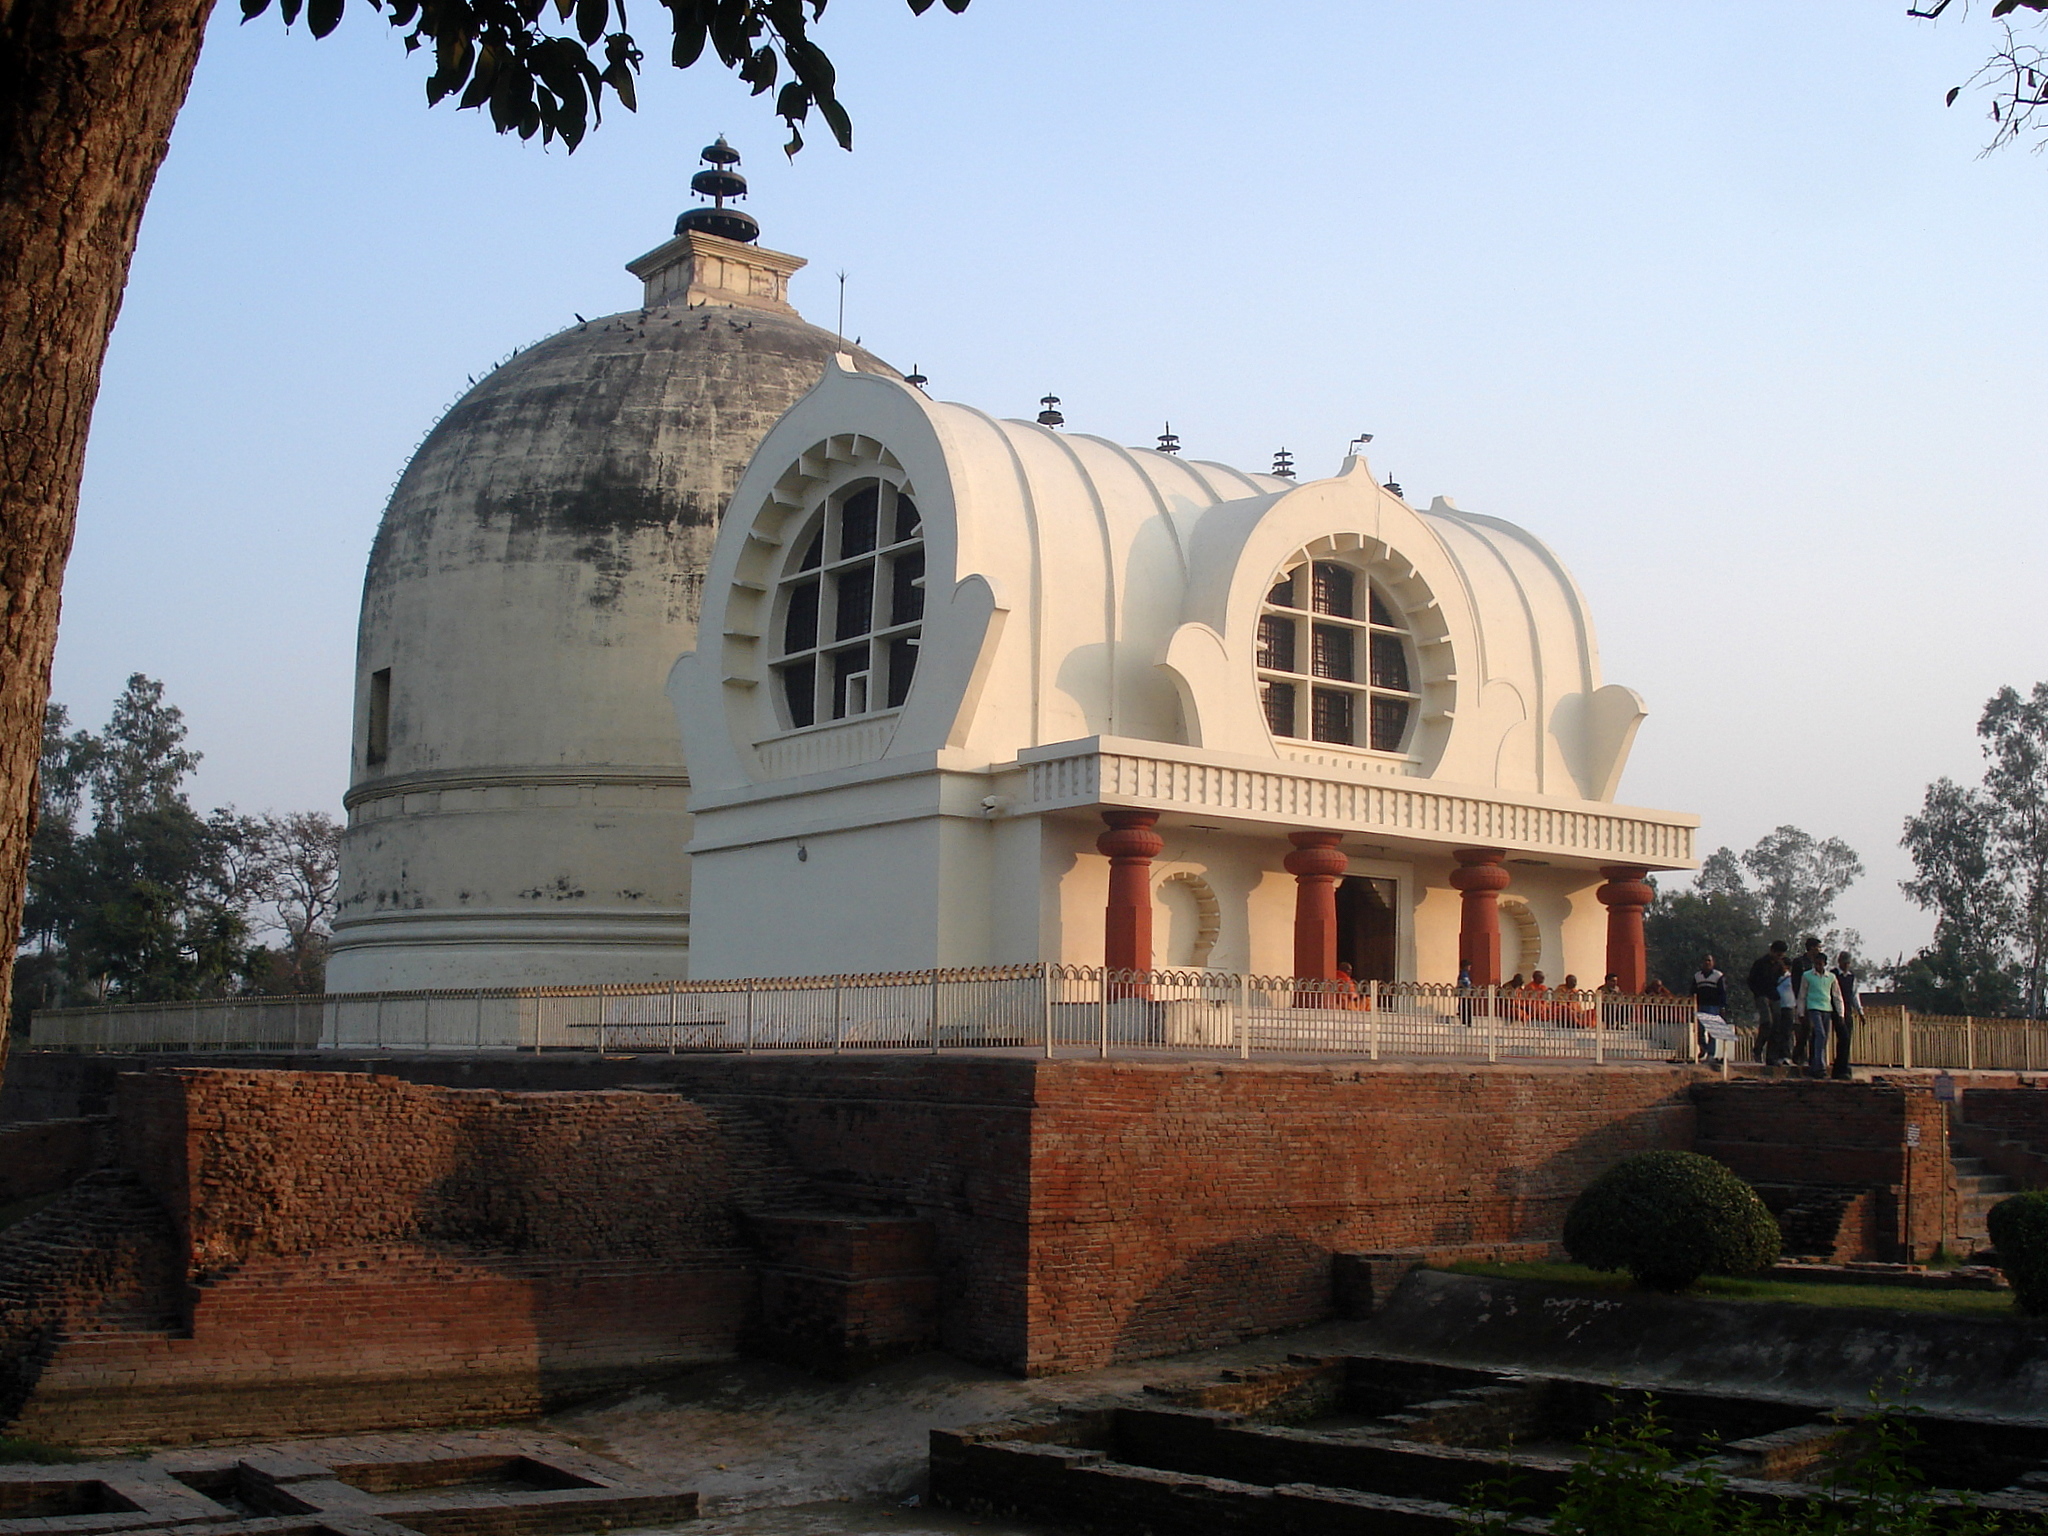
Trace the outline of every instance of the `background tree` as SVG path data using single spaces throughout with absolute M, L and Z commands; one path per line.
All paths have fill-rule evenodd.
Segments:
M 261 907 L 256 921 L 259 931 L 267 930 L 282 938 L 278 949 L 262 948 L 252 957 L 251 980 L 263 991 L 316 994 L 324 990 L 324 971 L 338 898 L 338 854 L 342 825 L 321 811 L 262 816 L 258 844 L 262 860 Z
M 1931 945 L 1895 968 L 1894 981 L 1911 1005 L 1932 1012 L 2041 1016 L 2048 987 L 2048 682 L 2040 682 L 2025 696 L 2007 686 L 1987 702 L 1976 730 L 1987 762 L 1982 786 L 1966 789 L 1945 778 L 1928 788 L 1920 813 L 1906 820 L 1902 842 L 1915 865 L 1915 877 L 1901 884 L 1906 896 L 1937 915 Z
M 1747 965 L 1765 942 L 1755 896 L 1746 886 L 1739 858 L 1724 846 L 1708 856 L 1690 889 L 1661 890 L 1645 918 L 1649 971 L 1677 992 L 1685 992 L 1702 956 L 1711 952 L 1734 981 L 1736 993 Z
M 71 545 L 88 426 L 143 211 L 196 65 L 213 0 L 0 0 L 0 988 L 6 987 L 21 926 L 38 763 L 63 574 Z M 425 50 L 428 98 L 484 111 L 499 131 L 559 140 L 572 150 L 598 118 L 607 91 L 630 110 L 643 51 L 627 28 L 625 0 L 366 0 L 399 32 L 406 51 Z M 825 0 L 664 0 L 669 62 L 686 69 L 709 53 L 772 103 L 790 128 L 792 153 L 814 107 L 841 145 L 851 145 L 851 127 L 829 58 L 808 36 Z M 302 14 L 316 37 L 340 24 L 345 0 L 277 0 L 287 26 Z M 270 0 L 243 0 L 244 19 L 265 13 Z M 921 15 L 934 0 L 906 0 Z M 969 0 L 943 0 L 957 13 Z
M 1855 930 L 1835 928 L 1835 902 L 1863 872 L 1860 858 L 1839 838 L 1817 840 L 1799 828 L 1781 825 L 1740 856 L 1725 846 L 1708 856 L 1689 890 L 1661 891 L 1644 919 L 1651 972 L 1678 991 L 1685 992 L 1703 954 L 1713 953 L 1728 977 L 1733 1009 L 1748 1007 L 1747 970 L 1774 940 L 1784 939 L 1795 953 L 1806 936 L 1820 937 L 1831 955 L 1845 948 L 1854 953 L 1862 942 Z
M 1817 840 L 1799 828 L 1779 826 L 1741 856 L 1742 867 L 1751 877 L 1761 923 L 1770 938 L 1784 938 L 1796 950 L 1805 936 L 1819 936 L 1831 950 L 1839 946 L 1854 949 L 1859 941 L 1853 931 L 1834 931 L 1835 902 L 1864 872 L 1859 856 L 1840 838 Z
M 23 947 L 13 984 L 11 1014 L 18 1027 L 31 1009 L 100 999 L 128 1002 L 216 996 L 267 986 L 280 990 L 317 990 L 334 901 L 334 855 L 340 827 L 321 813 L 246 817 L 227 807 L 202 818 L 191 808 L 182 787 L 201 757 L 183 745 L 187 733 L 180 710 L 164 701 L 162 684 L 138 674 L 129 679 L 104 732 L 73 731 L 61 706 L 46 711 L 39 819 L 32 852 Z M 283 936 L 283 948 L 273 952 L 252 942 L 266 928 Z

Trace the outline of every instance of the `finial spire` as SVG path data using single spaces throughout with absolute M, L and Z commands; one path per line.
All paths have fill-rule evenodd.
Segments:
M 1290 451 L 1283 447 L 1275 451 L 1271 473 L 1277 477 L 1293 479 L 1295 475 L 1293 456 Z
M 690 181 L 693 192 L 713 200 L 711 207 L 691 208 L 678 218 L 675 230 L 677 236 L 692 230 L 747 244 L 759 239 L 760 227 L 750 215 L 726 206 L 728 199 L 744 198 L 747 192 L 747 180 L 736 170 L 741 158 L 721 133 L 716 142 L 702 150 L 700 158 L 708 168 L 697 171 Z
M 1061 400 L 1055 395 L 1048 393 L 1040 402 L 1043 408 L 1036 419 L 1038 424 L 1056 430 L 1064 424 L 1065 418 L 1058 408 Z
M 1180 450 L 1180 439 L 1172 432 L 1169 420 L 1165 424 L 1165 430 L 1157 439 L 1158 451 L 1169 454 L 1178 454 Z

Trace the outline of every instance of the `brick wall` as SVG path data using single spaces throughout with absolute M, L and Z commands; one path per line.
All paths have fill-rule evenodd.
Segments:
M 744 1254 L 706 1254 L 658 1263 L 522 1260 L 399 1244 L 335 1249 L 294 1259 L 262 1259 L 195 1289 L 189 1330 L 97 1329 L 70 1337 L 50 1350 L 8 1433 L 59 1443 L 120 1444 L 437 1426 L 533 1416 L 553 1402 L 640 1382 L 735 1352 L 751 1300 L 751 1271 Z
M 734 1105 L 768 1128 L 828 1206 L 846 1213 L 919 1215 L 932 1227 L 940 1345 L 966 1358 L 1020 1368 L 1025 1359 L 1034 1103 L 1042 1063 L 1026 1058 L 904 1056 L 711 1058 L 695 1063 L 681 1089 L 708 1102 Z
M 254 1259 L 354 1246 L 424 1241 L 483 1251 L 557 1256 L 652 1258 L 743 1246 L 736 1210 L 771 1201 L 784 1174 L 752 1148 L 738 1147 L 712 1108 L 673 1095 L 620 1091 L 517 1094 L 427 1087 L 384 1076 L 180 1069 L 122 1078 L 117 1097 L 125 1160 L 162 1199 L 185 1243 L 194 1273 L 228 1270 Z
M 2029 1144 L 2038 1151 L 2048 1155 L 2048 1089 L 2040 1086 L 1995 1087 L 1970 1085 L 1963 1089 L 1959 1098 L 1959 1116 L 1969 1124 L 1988 1128 Z
M 105 1117 L 89 1117 L 0 1126 L 0 1206 L 63 1189 L 111 1157 L 111 1120 Z
M 869 1343 L 916 1343 L 936 1315 L 938 1342 L 956 1354 L 1034 1373 L 1079 1369 L 1307 1323 L 1332 1315 L 1333 1254 L 1555 1241 L 1570 1202 L 1592 1177 L 1632 1150 L 1699 1145 L 1753 1180 L 1838 1184 L 1872 1192 L 1857 1216 L 1903 1238 L 1904 1127 L 1922 1126 L 1913 1238 L 1927 1248 L 1939 1236 L 1945 1159 L 1940 1108 L 1924 1086 L 1720 1083 L 1679 1065 L 1572 1069 L 904 1056 L 666 1058 L 642 1069 L 669 1092 L 459 1090 L 384 1074 L 168 1068 L 123 1077 L 115 1095 L 124 1169 L 102 1172 L 164 1212 L 168 1302 L 187 1339 L 138 1302 L 114 1330 L 66 1344 L 51 1358 L 31 1407 L 53 1434 L 140 1439 L 153 1422 L 166 1434 L 308 1432 L 527 1413 L 549 1396 L 637 1378 L 762 1338 L 764 1283 L 791 1340 L 822 1339 L 850 1359 Z M 487 1063 L 506 1082 L 603 1082 L 579 1065 Z M 407 1074 L 457 1075 L 447 1060 L 404 1064 Z
M 1944 1241 L 1954 1246 L 1958 1207 L 1945 1112 L 1928 1083 L 1903 1078 L 1849 1084 L 1807 1080 L 1710 1083 L 1694 1088 L 1699 1128 L 1696 1150 L 1713 1157 L 1755 1185 L 1822 1186 L 1870 1194 L 1872 1200 L 1845 1206 L 1878 1251 L 1839 1256 L 1879 1259 L 1928 1258 Z M 1919 1128 L 1919 1146 L 1907 1147 L 1908 1127 Z
M 1630 1151 L 1692 1144 L 1688 1069 L 1372 1068 L 1193 1063 L 1149 1064 L 1039 1063 L 1031 1165 L 1028 1344 L 1020 1364 L 1033 1373 L 1081 1369 L 1306 1323 L 1331 1315 L 1333 1252 L 1557 1238 L 1568 1204 L 1593 1176 Z
M 0 1297 L 11 1274 L 64 1299 L 62 1309 L 0 1320 L 0 1422 L 18 1408 L 17 1433 L 96 1442 L 390 1427 L 532 1413 L 551 1398 L 616 1386 L 736 1352 L 754 1304 L 754 1272 L 740 1213 L 784 1201 L 801 1182 L 733 1112 L 666 1094 L 615 1091 L 511 1095 L 430 1087 L 358 1074 L 179 1069 L 123 1076 L 115 1098 L 123 1167 L 98 1174 L 162 1215 L 152 1261 L 114 1263 L 90 1182 L 0 1237 Z M 138 1299 L 106 1279 L 133 1271 L 158 1275 L 155 1294 Z

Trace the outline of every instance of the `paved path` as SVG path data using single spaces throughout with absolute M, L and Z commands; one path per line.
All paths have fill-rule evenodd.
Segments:
M 748 1361 L 710 1367 L 622 1398 L 553 1415 L 542 1426 L 586 1448 L 699 1492 L 707 1519 L 690 1527 L 687 1536 L 836 1536 L 842 1532 L 951 1533 L 978 1530 L 999 1536 L 1040 1536 L 1041 1528 L 964 1520 L 902 1501 L 923 1496 L 928 1431 L 1004 1418 L 1030 1409 L 1136 1391 L 1146 1384 L 1205 1378 L 1226 1367 L 1282 1360 L 1291 1352 L 1336 1353 L 1364 1347 L 1364 1324 L 1329 1324 L 1213 1350 L 1072 1375 L 1023 1380 L 934 1353 L 879 1368 L 843 1383 L 830 1383 L 778 1366 Z

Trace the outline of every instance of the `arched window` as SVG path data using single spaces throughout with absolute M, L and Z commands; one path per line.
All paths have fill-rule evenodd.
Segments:
M 1420 702 L 1412 637 L 1399 612 L 1364 571 L 1337 560 L 1304 560 L 1282 576 L 1269 592 L 1259 622 L 1256 657 L 1263 709 L 1275 736 L 1394 752 L 1406 751 Z
M 924 603 L 924 552 L 920 514 L 907 488 L 869 479 L 830 495 L 795 544 L 797 556 L 778 584 L 779 646 L 775 668 L 783 722 L 789 730 L 899 708 L 907 697 L 915 673 Z

